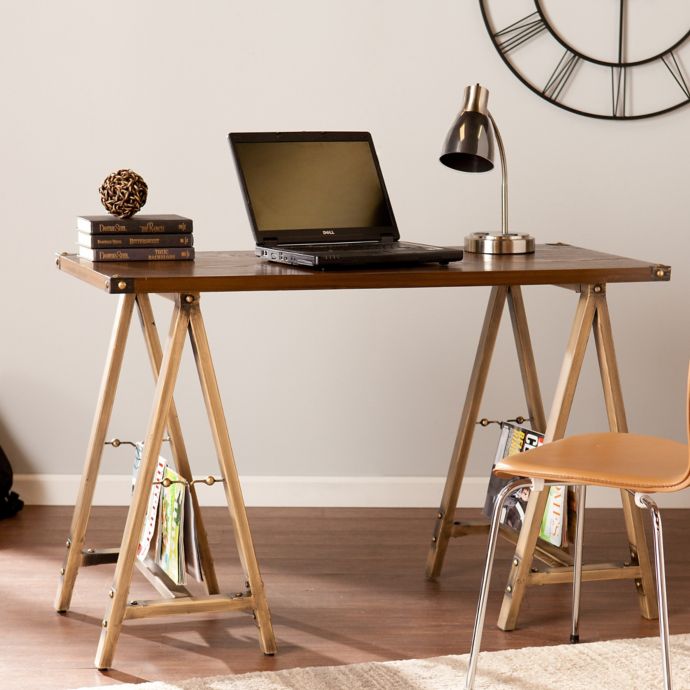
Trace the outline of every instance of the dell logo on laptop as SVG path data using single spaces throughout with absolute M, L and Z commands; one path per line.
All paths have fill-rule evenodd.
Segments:
M 335 235 L 335 231 L 333 230 L 322 230 L 322 234 L 325 235 Z

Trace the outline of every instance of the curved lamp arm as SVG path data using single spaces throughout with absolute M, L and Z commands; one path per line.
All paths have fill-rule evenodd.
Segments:
M 500 132 L 494 119 L 489 111 L 486 112 L 491 122 L 493 127 L 498 148 L 501 165 L 502 175 L 501 193 L 502 205 L 502 234 L 506 235 L 509 234 L 508 225 L 508 180 L 506 159 L 504 146 Z

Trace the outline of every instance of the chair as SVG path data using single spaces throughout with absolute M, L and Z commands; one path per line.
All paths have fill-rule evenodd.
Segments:
M 487 555 L 472 638 L 465 690 L 473 688 L 486 611 L 487 597 L 503 505 L 510 494 L 524 487 L 537 492 L 554 485 L 575 486 L 578 506 L 574 550 L 571 642 L 579 642 L 579 612 L 582 569 L 582 550 L 586 485 L 618 488 L 632 493 L 637 507 L 650 509 L 652 519 L 664 686 L 665 690 L 672 690 L 662 526 L 659 508 L 648 494 L 675 492 L 690 486 L 690 456 L 687 445 L 655 437 L 612 432 L 579 435 L 552 442 L 530 451 L 507 457 L 496 464 L 494 471 L 498 476 L 513 478 L 497 496 L 492 518 Z M 690 375 L 689 371 L 686 416 L 688 435 L 690 439 Z

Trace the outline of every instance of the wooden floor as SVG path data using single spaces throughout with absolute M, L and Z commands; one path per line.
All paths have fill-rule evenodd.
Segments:
M 80 570 L 71 611 L 60 616 L 51 608 L 72 509 L 58 507 L 28 507 L 15 518 L 0 523 L 0 685 L 4 690 L 70 688 L 152 680 L 173 680 L 199 675 L 231 674 L 312 665 L 327 665 L 462 653 L 467 652 L 484 554 L 484 538 L 475 536 L 452 542 L 443 574 L 436 584 L 424 580 L 424 563 L 435 511 L 424 509 L 250 509 L 250 519 L 280 648 L 275 658 L 261 655 L 252 618 L 246 615 L 152 619 L 125 623 L 112 670 L 105 675 L 91 668 L 114 566 L 100 566 Z M 569 586 L 559 585 L 530 589 L 523 607 L 518 631 L 503 633 L 494 626 L 512 550 L 507 542 L 500 543 L 484 648 L 490 649 L 566 643 L 569 635 Z M 656 635 L 656 623 L 640 618 L 632 582 L 586 583 L 583 587 L 581 635 L 584 641 Z M 688 534 L 690 511 L 665 511 L 671 632 L 690 632 L 690 584 Z M 591 510 L 587 512 L 585 560 L 626 559 L 626 548 L 621 513 L 615 510 Z M 226 509 L 205 510 L 210 539 L 224 591 L 241 591 L 243 579 L 235 555 Z M 97 508 L 93 510 L 89 546 L 102 547 L 118 545 L 125 514 L 123 508 Z M 147 582 L 137 573 L 131 596 L 153 598 Z M 478 511 L 461 511 L 468 518 Z

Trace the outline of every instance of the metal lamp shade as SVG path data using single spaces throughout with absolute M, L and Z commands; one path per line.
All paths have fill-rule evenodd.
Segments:
M 534 238 L 529 235 L 509 232 L 508 226 L 507 171 L 505 152 L 499 130 L 487 107 L 489 92 L 478 83 L 465 88 L 463 105 L 446 137 L 439 162 L 450 168 L 464 172 L 487 172 L 494 168 L 494 140 L 498 149 L 501 166 L 502 233 L 476 232 L 466 236 L 464 246 L 465 252 L 488 254 L 513 254 L 534 252 L 535 246 Z
M 489 118 L 482 113 L 463 111 L 456 119 L 449 131 L 444 144 L 440 158 L 440 162 L 453 169 L 466 172 L 486 172 L 492 170 L 494 166 L 494 136 Z

